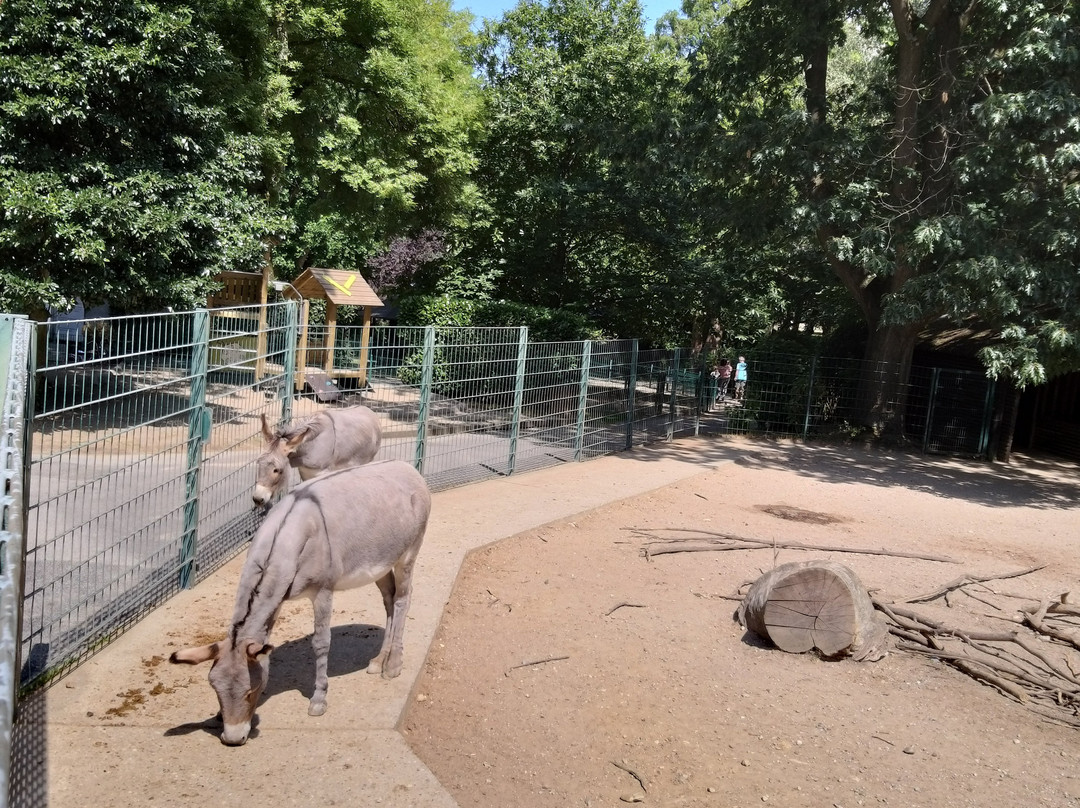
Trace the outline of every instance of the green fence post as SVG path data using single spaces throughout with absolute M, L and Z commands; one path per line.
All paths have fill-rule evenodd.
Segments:
M 931 387 L 927 407 L 926 419 L 924 427 L 924 431 L 922 451 L 924 454 L 928 452 L 934 406 L 939 382 L 940 368 L 934 367 L 932 371 Z
M 673 352 L 672 364 L 670 376 L 671 389 L 670 398 L 670 415 L 667 427 L 667 441 L 673 440 L 675 428 L 675 422 L 677 415 L 677 391 L 679 382 L 680 362 L 680 349 L 676 348 Z
M 980 441 L 977 454 L 984 457 L 988 460 L 993 460 L 992 453 L 990 449 L 990 435 L 993 417 L 994 398 L 996 390 L 996 380 L 990 379 L 987 385 L 987 391 L 983 414 Z
M 296 370 L 296 359 L 298 346 L 299 328 L 299 304 L 295 301 L 286 301 L 285 352 L 283 362 L 283 376 L 281 393 L 282 399 L 282 421 L 291 422 Z
M 209 313 L 205 308 L 193 311 L 191 355 L 189 373 L 191 385 L 189 404 L 189 428 L 187 444 L 187 467 L 185 478 L 184 522 L 181 540 L 179 585 L 183 588 L 189 588 L 194 584 L 198 531 L 200 473 L 203 444 L 209 439 L 209 412 L 206 407 L 206 386 L 208 369 Z
M 811 360 L 811 364 L 808 383 L 808 389 L 804 424 L 803 437 L 804 440 L 808 439 L 811 417 L 813 397 L 813 388 L 815 379 L 816 365 L 816 355 Z
M 528 326 L 522 326 L 519 330 L 519 343 L 510 437 L 510 445 L 508 463 L 508 474 L 513 474 L 516 466 L 516 458 L 523 401 L 523 395 L 528 345 Z
M 432 325 L 425 327 L 423 354 L 423 362 L 419 395 L 417 433 L 414 462 L 414 466 L 419 473 L 424 474 L 427 434 L 430 402 L 432 393 L 435 352 L 435 329 Z
M 626 449 L 632 448 L 633 444 L 634 421 L 635 407 L 635 399 L 637 380 L 637 370 L 639 343 L 637 339 L 633 339 L 632 341 L 629 376 L 628 381 L 628 408 L 626 434 Z
M 13 728 L 21 667 L 20 638 L 22 631 L 22 611 L 24 584 L 24 557 L 26 545 L 26 515 L 29 494 L 30 438 L 29 420 L 32 416 L 34 378 L 33 369 L 36 329 L 25 316 L 0 315 L 0 452 L 0 805 L 7 806 L 10 778 Z
M 575 462 L 583 459 L 584 436 L 591 365 L 591 340 L 587 340 L 583 342 L 582 355 L 582 371 L 580 380 L 574 455 Z

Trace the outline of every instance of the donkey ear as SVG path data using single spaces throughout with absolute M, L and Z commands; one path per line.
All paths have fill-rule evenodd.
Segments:
M 262 662 L 273 650 L 274 646 L 269 644 L 264 644 L 253 641 L 247 644 L 245 651 L 249 661 L 256 662 Z
M 299 447 L 307 437 L 309 433 L 309 428 L 303 428 L 292 434 L 287 437 L 283 436 L 283 449 L 286 455 L 292 455 Z
M 170 662 L 175 664 L 179 663 L 186 664 L 197 664 L 208 661 L 219 659 L 221 651 L 221 642 L 217 642 L 204 646 L 189 648 L 174 652 L 170 657 Z
M 265 440 L 268 444 L 273 442 L 277 436 L 270 429 L 265 413 L 260 414 L 261 424 L 261 430 Z

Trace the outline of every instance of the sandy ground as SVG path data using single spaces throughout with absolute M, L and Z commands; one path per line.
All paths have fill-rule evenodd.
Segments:
M 962 628 L 1011 630 L 1018 606 L 1069 591 L 1080 574 L 1080 469 L 1074 464 L 1026 459 L 1009 466 L 830 447 L 702 437 L 439 492 L 418 566 L 402 676 L 388 682 L 362 673 L 382 634 L 382 608 L 373 586 L 335 598 L 329 712 L 316 720 L 305 714 L 311 688 L 310 605 L 288 603 L 274 632 L 274 662 L 251 742 L 238 749 L 221 745 L 206 668 L 168 665 L 170 651 L 221 637 L 231 612 L 242 556 L 155 611 L 60 682 L 21 705 L 13 746 L 11 806 L 57 808 L 263 804 L 288 806 L 377 805 L 387 808 L 616 808 L 621 805 L 818 808 L 864 806 L 1066 806 L 1080 804 L 1079 730 L 1043 716 L 942 663 L 897 651 L 874 663 L 834 662 L 774 650 L 731 620 L 741 588 L 777 563 L 821 557 L 845 563 L 882 600 L 902 600 L 932 590 L 963 575 L 996 576 L 1046 565 L 1038 571 L 981 585 L 911 608 Z M 716 531 L 759 539 L 948 556 L 953 563 L 877 555 L 773 549 L 644 556 L 645 545 L 690 530 Z M 1051 651 L 1080 671 L 1079 652 L 1047 641 Z
M 903 806 L 1064 806 L 1080 804 L 1080 739 L 1075 728 L 1056 723 L 939 661 L 895 650 L 879 662 L 830 661 L 778 651 L 742 629 L 732 618 L 741 588 L 777 563 L 827 557 L 849 566 L 880 600 L 897 601 L 928 592 L 963 575 L 996 576 L 1045 565 L 1040 571 L 964 589 L 911 609 L 958 627 L 1010 630 L 1019 605 L 1069 591 L 1080 574 L 1080 477 L 1076 464 L 1021 459 L 1009 466 L 836 448 L 735 442 L 734 459 L 670 486 L 544 526 L 476 550 L 465 561 L 400 727 L 410 746 L 463 808 L 615 806 L 631 803 L 659 806 Z M 667 554 L 646 559 L 644 545 L 688 530 L 714 531 L 762 539 L 948 556 L 954 563 L 862 554 L 775 549 Z M 1075 669 L 1080 670 L 1077 651 L 1057 646 Z

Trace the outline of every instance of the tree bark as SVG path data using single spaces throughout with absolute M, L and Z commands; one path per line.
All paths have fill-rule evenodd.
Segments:
M 888 651 L 888 631 L 884 621 L 880 619 L 867 592 L 853 571 L 842 565 L 829 560 L 784 563 L 767 573 L 752 585 L 736 614 L 739 622 L 754 633 L 770 640 L 780 649 L 793 653 L 803 653 L 816 648 L 825 657 L 850 656 L 857 660 L 878 660 Z

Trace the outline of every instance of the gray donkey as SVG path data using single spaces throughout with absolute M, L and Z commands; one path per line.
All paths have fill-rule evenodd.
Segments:
M 273 496 L 285 487 L 287 480 L 287 468 L 291 466 L 298 469 L 301 479 L 305 481 L 325 471 L 345 468 L 372 462 L 381 444 L 381 432 L 378 416 L 369 408 L 360 406 L 335 410 L 326 410 L 286 428 L 271 431 L 265 415 L 261 416 L 262 433 L 266 441 L 266 448 L 257 461 L 257 475 L 253 498 L 256 505 L 268 505 Z
M 315 688 L 307 713 L 316 717 L 326 712 L 327 672 L 333 592 L 376 583 L 381 592 L 388 620 L 381 648 L 366 670 L 393 679 L 402 670 L 403 632 L 411 595 L 411 576 L 430 513 L 431 495 L 422 475 L 403 461 L 385 461 L 321 475 L 296 487 L 272 509 L 252 540 L 237 592 L 233 619 L 225 640 L 172 653 L 170 662 L 194 664 L 214 660 L 208 678 L 218 697 L 224 726 L 221 739 L 225 744 L 240 745 L 247 741 L 254 713 L 268 678 L 271 647 L 267 642 L 283 601 L 304 597 L 311 599 L 314 609 Z

